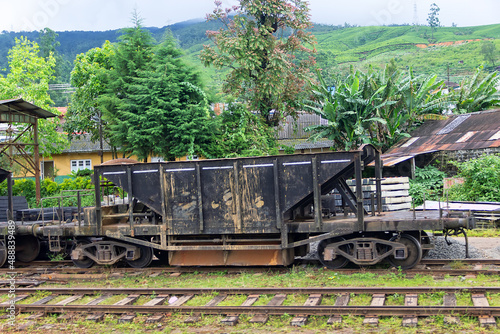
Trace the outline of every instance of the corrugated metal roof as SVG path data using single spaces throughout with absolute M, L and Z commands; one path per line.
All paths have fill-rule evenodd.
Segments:
M 296 120 L 291 116 L 287 116 L 284 121 L 280 123 L 278 134 L 278 139 L 305 139 L 309 137 L 311 133 L 305 131 L 305 127 L 306 128 L 313 125 L 327 125 L 328 121 L 315 114 L 310 114 L 303 112 L 298 112 Z
M 40 118 L 44 119 L 53 117 L 58 116 L 54 114 L 33 104 L 22 99 L 12 99 L 8 100 L 0 100 L 0 112 L 4 113 L 5 112 L 16 112 L 26 114 Z
M 83 135 L 79 138 L 75 138 L 70 141 L 70 148 L 63 150 L 63 153 L 86 153 L 99 152 L 100 148 L 100 144 L 98 141 L 93 143 L 90 139 L 90 135 Z M 103 144 L 103 152 L 110 152 L 111 148 L 105 141 Z
M 333 146 L 334 142 L 330 140 L 321 140 L 316 142 L 312 142 L 308 141 L 305 139 L 293 139 L 285 140 L 281 139 L 283 140 L 278 140 L 278 143 L 281 147 L 286 146 L 294 147 L 296 149 L 294 150 L 311 149 L 330 148 Z
M 415 156 L 433 151 L 442 151 L 469 150 L 500 147 L 500 140 L 499 136 L 500 124 L 500 109 L 485 111 L 461 115 L 450 116 L 447 120 L 435 120 L 427 121 L 410 135 L 413 136 L 397 144 L 388 150 L 382 157 L 384 165 L 388 166 L 386 162 L 391 162 L 397 157 Z

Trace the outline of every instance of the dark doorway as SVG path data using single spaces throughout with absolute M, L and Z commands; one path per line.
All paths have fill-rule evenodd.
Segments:
M 44 161 L 42 164 L 42 171 L 43 179 L 47 179 L 46 178 L 53 180 L 54 178 L 54 162 L 52 161 Z

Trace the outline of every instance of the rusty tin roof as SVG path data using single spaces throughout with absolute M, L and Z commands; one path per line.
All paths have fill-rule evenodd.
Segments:
M 420 154 L 442 151 L 469 150 L 500 147 L 500 109 L 498 109 L 460 115 L 453 115 L 445 120 L 433 120 L 427 121 L 421 126 L 411 133 L 411 137 L 401 141 L 389 149 L 382 157 L 385 166 L 391 166 Z

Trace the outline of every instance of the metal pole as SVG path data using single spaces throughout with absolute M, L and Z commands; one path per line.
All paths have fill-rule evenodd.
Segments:
M 382 192 L 381 188 L 382 174 L 383 164 L 380 153 L 377 149 L 376 151 L 375 158 L 375 169 L 376 187 L 377 205 L 378 213 L 381 214 L 382 210 Z
M 94 177 L 95 197 L 95 208 L 96 216 L 97 230 L 98 234 L 101 234 L 102 228 L 102 216 L 101 205 L 100 186 L 100 182 L 99 173 L 96 171 L 94 171 Z
M 78 219 L 78 226 L 81 227 L 81 199 L 80 190 L 77 190 L 77 203 L 78 211 L 77 215 Z
M 314 216 L 316 229 L 319 231 L 322 229 L 322 219 L 321 196 L 321 189 L 318 178 L 318 167 L 317 158 L 313 156 L 312 161 L 312 183 L 313 189 L 314 211 Z
M 99 132 L 100 146 L 100 150 L 99 152 L 101 164 L 104 162 L 103 159 L 103 140 L 102 117 L 102 113 L 99 109 Z
M 364 230 L 364 211 L 363 202 L 362 179 L 362 172 L 361 157 L 359 152 L 355 158 L 355 169 L 356 189 L 357 211 L 358 228 L 359 232 Z

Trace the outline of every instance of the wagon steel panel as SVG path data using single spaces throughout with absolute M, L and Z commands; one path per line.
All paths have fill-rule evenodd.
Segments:
M 359 158 L 365 159 L 367 163 L 373 161 L 375 149 L 371 146 L 365 146 L 361 151 L 302 154 L 267 157 L 150 163 L 146 164 L 112 165 L 95 166 L 95 173 L 102 176 L 127 192 L 137 201 L 144 204 L 162 217 L 161 223 L 166 224 L 170 235 L 192 234 L 279 233 L 284 214 L 298 207 L 315 203 L 316 216 L 321 216 L 319 196 L 327 193 L 335 188 L 339 179 L 354 174 L 354 161 Z

